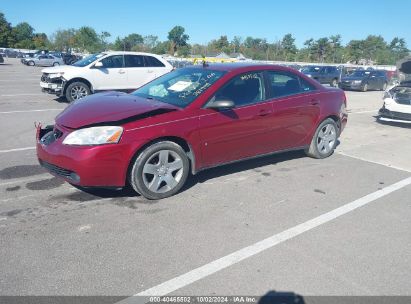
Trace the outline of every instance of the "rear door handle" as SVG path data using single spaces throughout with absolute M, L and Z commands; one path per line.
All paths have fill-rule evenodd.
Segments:
M 124 74 L 126 72 L 123 70 L 119 70 L 119 74 Z
M 147 70 L 147 73 L 153 73 L 155 71 L 151 70 Z
M 309 102 L 311 106 L 312 105 L 319 105 L 319 103 L 320 103 L 318 99 L 313 99 Z

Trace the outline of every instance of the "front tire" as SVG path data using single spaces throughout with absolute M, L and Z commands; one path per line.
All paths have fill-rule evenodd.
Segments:
M 337 88 L 338 86 L 338 80 L 337 79 L 333 79 L 331 83 L 330 82 L 331 87 L 333 87 Z
M 73 82 L 67 87 L 65 95 L 68 102 L 72 102 L 79 99 L 83 98 L 91 94 L 90 88 L 83 82 Z
M 328 157 L 333 154 L 335 148 L 337 144 L 338 132 L 338 128 L 336 123 L 332 118 L 327 118 L 319 125 L 314 135 L 309 148 L 305 151 L 308 156 L 314 158 L 318 159 L 322 159 Z
M 362 87 L 362 92 L 367 92 L 368 90 L 368 85 L 366 82 Z
M 146 198 L 152 200 L 156 200 L 168 197 L 177 193 L 185 183 L 189 173 L 189 160 L 184 150 L 176 143 L 168 141 L 162 141 L 151 145 L 138 155 L 132 166 L 129 177 L 129 181 L 134 190 Z
M 54 66 L 58 66 L 61 65 L 57 62 L 54 62 L 53 65 Z
M 381 89 L 382 91 L 386 91 L 388 85 L 387 82 L 384 82 L 382 88 Z
M 29 61 L 27 64 L 30 66 L 35 66 L 35 65 L 34 61 Z

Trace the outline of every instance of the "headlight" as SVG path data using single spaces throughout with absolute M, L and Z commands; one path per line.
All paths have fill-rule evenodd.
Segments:
M 306 76 L 312 78 L 312 75 L 310 74 L 306 74 Z
M 93 127 L 77 130 L 71 133 L 64 139 L 63 144 L 68 145 L 92 145 L 113 144 L 118 143 L 120 139 L 123 132 L 123 128 L 118 126 L 103 126 L 99 127 Z
M 60 77 L 65 74 L 63 73 L 65 72 L 60 72 L 58 73 L 53 73 L 49 74 L 49 78 L 55 78 Z

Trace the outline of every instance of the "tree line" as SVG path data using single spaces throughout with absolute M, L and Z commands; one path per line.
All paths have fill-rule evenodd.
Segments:
M 342 45 L 342 37 L 338 34 L 317 39 L 311 38 L 305 41 L 303 48 L 297 48 L 294 37 L 289 33 L 280 39 L 270 42 L 265 38 L 235 36 L 231 41 L 224 35 L 212 40 L 205 45 L 197 44 L 189 44 L 189 36 L 182 26 L 176 26 L 170 30 L 166 41 L 160 41 L 158 36 L 152 35 L 143 36 L 137 33 L 132 33 L 124 37 L 116 37 L 113 42 L 109 42 L 111 35 L 108 31 L 97 32 L 93 27 L 85 26 L 78 28 L 60 29 L 56 31 L 49 37 L 44 33 L 36 33 L 33 27 L 25 21 L 13 26 L 6 20 L 4 14 L 0 12 L 0 47 L 8 47 L 22 49 L 45 49 L 68 52 L 74 51 L 94 53 L 107 50 L 143 51 L 159 54 L 170 54 L 182 57 L 186 57 L 190 55 L 207 56 L 221 52 L 229 54 L 236 53 L 242 53 L 245 57 L 257 60 L 343 63 L 347 62 L 369 64 L 394 64 L 400 59 L 408 55 L 409 51 L 404 38 L 396 37 L 389 42 L 379 35 L 371 35 L 361 40 L 351 40 L 346 45 Z

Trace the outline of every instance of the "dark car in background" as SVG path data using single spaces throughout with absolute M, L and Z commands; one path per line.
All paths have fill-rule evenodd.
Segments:
M 309 77 L 312 78 L 316 80 L 322 84 L 328 84 L 332 86 L 333 87 L 337 87 L 341 79 L 342 70 L 335 66 L 307 66 L 300 71 Z
M 0 63 L 4 63 L 4 60 L 2 55 L 0 53 Z
M 369 90 L 386 90 L 388 83 L 388 79 L 385 71 L 381 70 L 357 70 L 347 76 L 342 78 L 340 84 L 340 88 L 346 90 L 357 90 L 365 92 Z

